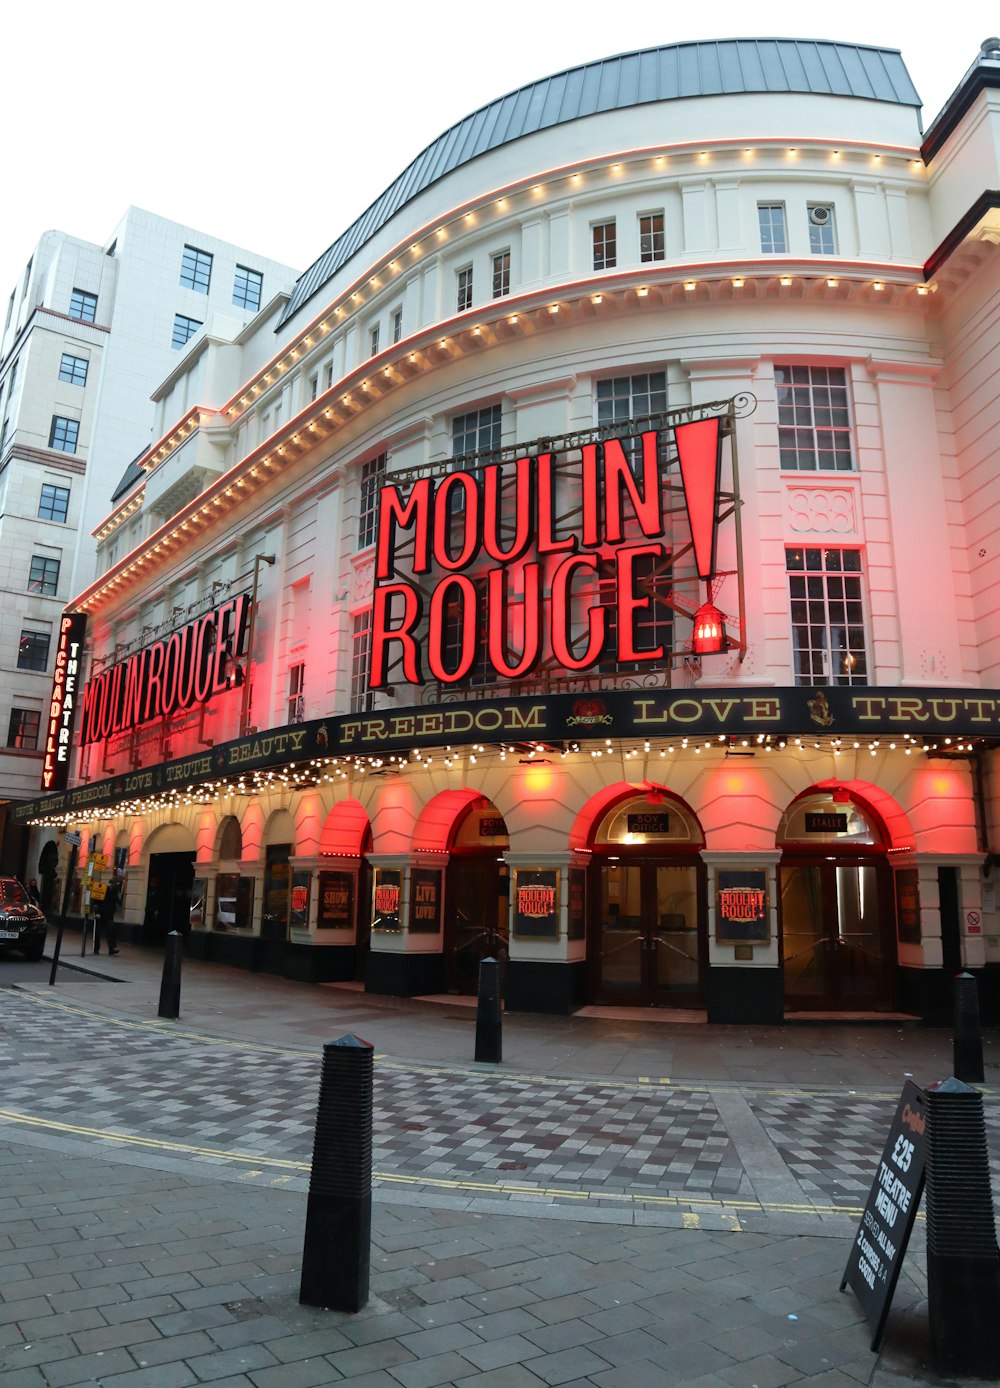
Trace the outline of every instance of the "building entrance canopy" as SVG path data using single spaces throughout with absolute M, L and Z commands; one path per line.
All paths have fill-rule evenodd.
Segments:
M 596 740 L 701 739 L 746 739 L 753 745 L 783 745 L 790 739 L 868 741 L 888 736 L 927 752 L 962 752 L 967 740 L 1000 739 L 1000 693 L 971 689 L 834 686 L 822 688 L 754 688 L 734 686 L 701 691 L 652 689 L 526 695 L 351 714 L 281 727 L 218 745 L 202 752 L 15 805 L 11 815 L 18 824 L 76 822 L 108 809 L 137 811 L 156 803 L 177 803 L 194 793 L 253 794 L 280 772 L 292 789 L 315 784 L 328 764 L 400 765 L 426 750 L 484 744 L 506 747 L 545 745 L 569 748 Z

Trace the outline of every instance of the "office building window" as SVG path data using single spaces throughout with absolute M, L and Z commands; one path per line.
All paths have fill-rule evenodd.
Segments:
M 498 403 L 454 417 L 452 421 L 452 455 L 458 457 L 466 454 L 489 453 L 498 450 L 501 444 L 501 430 L 502 420 L 501 405 Z
M 60 560 L 53 558 L 33 554 L 30 564 L 28 584 L 28 591 L 33 593 L 50 596 L 56 596 L 60 567 Z
M 72 289 L 69 311 L 69 316 L 87 323 L 94 323 L 96 319 L 98 299 L 97 295 L 84 291 L 78 288 Z
M 17 668 L 25 670 L 44 672 L 47 668 L 50 640 L 50 634 L 36 631 L 22 630 L 20 635 L 17 662 Z
M 181 314 L 175 314 L 171 343 L 172 347 L 176 349 L 184 347 L 203 325 L 202 321 L 193 319 Z
M 616 241 L 616 224 L 615 219 L 592 225 L 593 267 L 595 271 L 605 269 L 614 268 L 617 262 Z
M 806 547 L 786 551 L 792 626 L 795 683 L 800 686 L 868 684 L 868 676 L 863 605 L 861 552 L 853 549 Z
M 8 731 L 7 747 L 22 750 L 36 750 L 38 746 L 38 739 L 40 727 L 40 710 L 13 707 L 11 710 Z
M 510 294 L 510 253 L 509 248 L 496 253 L 492 257 L 492 295 L 494 299 Z
M 183 250 L 179 284 L 201 293 L 207 294 L 209 290 L 213 258 L 212 255 L 186 244 Z
M 352 636 L 351 669 L 350 712 L 369 712 L 374 706 L 374 696 L 369 687 L 371 655 L 372 615 L 370 609 L 353 618 Z
M 82 386 L 86 385 L 89 364 L 87 360 L 67 353 L 62 353 L 59 371 L 59 379 L 65 382 Z
M 394 310 L 391 315 L 392 331 L 392 341 L 394 345 L 402 339 L 403 323 L 403 311 L 401 307 Z
M 287 723 L 301 723 L 304 719 L 304 681 L 305 663 L 298 663 L 289 667 L 289 674 L 287 708 Z
M 383 453 L 367 461 L 362 466 L 361 475 L 358 543 L 362 550 L 375 543 L 377 528 L 379 496 L 385 475 L 387 455 Z
M 664 216 L 662 212 L 639 215 L 639 237 L 640 261 L 646 263 L 665 260 Z
M 64 487 L 52 484 L 42 484 L 38 513 L 39 518 L 65 523 L 67 519 L 70 490 Z
M 761 250 L 765 254 L 787 254 L 787 242 L 784 205 L 780 203 L 758 203 L 758 214 Z
M 70 454 L 76 454 L 79 431 L 79 421 L 73 420 L 58 416 L 53 416 L 50 428 L 49 447 Z
M 823 255 L 833 255 L 837 253 L 834 210 L 831 204 L 809 204 L 807 208 L 809 231 L 810 250 L 812 254 Z
M 854 465 L 846 374 L 843 368 L 802 365 L 780 366 L 775 365 L 775 379 L 777 388 L 780 464 L 783 469 L 804 470 L 852 470 Z
M 379 350 L 380 340 L 380 327 L 376 323 L 370 330 L 370 355 L 373 356 L 377 354 Z
M 261 273 L 244 266 L 236 265 L 232 301 L 234 305 L 255 311 L 259 310 L 261 304 L 263 277 Z
M 473 301 L 473 266 L 465 266 L 457 272 L 457 310 L 461 312 L 471 308 Z

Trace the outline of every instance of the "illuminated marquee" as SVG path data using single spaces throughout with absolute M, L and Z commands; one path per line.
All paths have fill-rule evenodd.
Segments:
M 81 745 L 98 742 L 157 718 L 178 714 L 193 706 L 202 704 L 232 685 L 231 659 L 244 653 L 250 602 L 245 594 L 229 600 L 207 614 L 91 678 L 84 688 L 82 704 Z
M 77 692 L 87 619 L 83 613 L 67 613 L 61 619 L 57 646 L 41 785 L 43 790 L 52 791 L 64 789 L 67 784 L 72 735 L 77 699 Z
M 639 435 L 633 460 L 619 438 L 585 444 L 580 448 L 578 530 L 561 534 L 556 502 L 557 465 L 552 452 L 415 481 L 405 495 L 395 484 L 381 488 L 372 621 L 370 688 L 386 685 L 389 665 L 398 666 L 405 682 L 420 685 L 428 677 L 448 685 L 466 677 L 483 647 L 493 678 L 504 683 L 527 675 L 545 658 L 567 673 L 591 669 L 603 658 L 612 629 L 617 662 L 656 662 L 669 654 L 662 645 L 641 646 L 636 628 L 654 601 L 639 585 L 637 568 L 645 563 L 667 569 L 672 561 L 664 502 L 666 480 L 660 445 L 673 435 L 698 579 L 710 579 L 714 572 L 721 460 L 722 419 L 714 416 Z M 583 634 L 578 634 L 574 610 L 576 595 L 596 584 L 602 564 L 613 572 L 614 604 L 592 603 L 583 613 Z M 517 606 L 521 650 L 512 655 L 508 646 L 508 614 Z M 405 537 L 409 576 L 397 579 L 397 561 Z

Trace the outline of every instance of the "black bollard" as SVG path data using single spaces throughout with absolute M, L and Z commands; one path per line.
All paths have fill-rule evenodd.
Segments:
M 373 1046 L 354 1035 L 346 1035 L 324 1046 L 304 1244 L 299 1303 L 355 1313 L 368 1303 L 370 1267 L 373 1088 Z
M 966 971 L 954 977 L 954 1008 L 953 1057 L 955 1078 L 968 1082 L 982 1082 L 984 1078 L 982 1034 L 980 1020 L 977 979 Z
M 179 1017 L 181 985 L 181 966 L 183 937 L 175 930 L 167 935 L 159 1003 L 158 1014 L 159 1018 L 175 1019 Z
M 479 968 L 477 1013 L 475 1047 L 475 1061 L 500 1063 L 502 1059 L 502 1022 L 500 992 L 500 965 L 496 959 L 488 957 L 482 960 Z
M 938 1374 L 1000 1379 L 1000 1250 L 997 1245 L 983 1107 L 982 1094 L 953 1077 L 927 1090 L 928 1124 L 926 1190 L 928 1306 L 931 1365 Z

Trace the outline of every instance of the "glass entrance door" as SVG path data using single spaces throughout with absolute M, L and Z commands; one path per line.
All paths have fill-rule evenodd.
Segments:
M 476 995 L 478 988 L 479 963 L 490 956 L 499 960 L 503 977 L 507 956 L 508 914 L 508 875 L 506 866 L 498 864 L 494 853 L 488 857 L 453 856 L 448 866 L 444 941 L 446 984 L 449 992 L 464 995 Z
M 701 1002 L 701 944 L 698 926 L 698 867 L 642 863 L 607 862 L 599 864 L 595 950 L 597 965 L 594 994 L 600 1001 L 635 1006 L 698 1006 Z
M 786 1010 L 876 1010 L 889 1006 L 891 1001 L 883 928 L 884 914 L 880 900 L 880 865 L 872 862 L 840 863 L 828 862 L 783 864 L 780 869 L 783 966 Z

